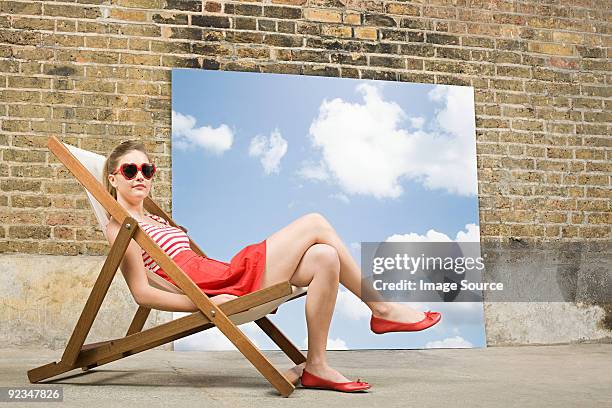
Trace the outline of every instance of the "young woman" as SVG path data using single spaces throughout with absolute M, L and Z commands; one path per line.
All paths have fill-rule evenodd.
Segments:
M 307 361 L 285 372 L 286 377 L 295 384 L 299 378 L 303 387 L 330 389 L 347 392 L 367 390 L 371 386 L 366 382 L 349 380 L 336 370 L 329 366 L 326 357 L 327 338 L 338 290 L 339 282 L 361 299 L 361 272 L 345 245 L 329 222 L 319 213 L 310 213 L 300 217 L 260 242 L 246 246 L 233 256 L 229 263 L 198 255 L 190 249 L 188 237 L 183 230 L 170 226 L 163 218 L 145 213 L 143 203 L 150 191 L 156 167 L 151 161 L 143 145 L 136 141 L 127 141 L 118 145 L 107 158 L 104 170 L 104 180 L 109 193 L 138 221 L 140 226 L 211 299 L 212 303 L 219 304 L 237 297 L 288 280 L 295 286 L 308 287 L 305 309 L 308 334 L 308 346 Z M 160 290 L 149 285 L 143 267 L 147 267 L 171 282 L 170 277 L 132 240 L 121 263 L 121 270 L 137 303 L 155 309 L 180 312 L 193 312 L 198 310 L 187 296 Z M 379 334 L 394 331 L 418 331 L 433 326 L 441 319 L 440 313 L 428 311 L 423 313 L 399 303 L 373 301 L 365 302 L 372 312 L 370 323 L 371 330 Z M 108 240 L 113 243 L 121 226 L 112 217 L 106 232 Z

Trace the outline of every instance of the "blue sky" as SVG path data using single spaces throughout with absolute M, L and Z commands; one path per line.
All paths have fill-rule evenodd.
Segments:
M 184 69 L 173 69 L 172 74 L 172 159 L 173 219 L 189 229 L 189 234 L 209 257 L 227 261 L 244 246 L 261 241 L 300 216 L 310 212 L 320 212 L 329 220 L 360 263 L 359 243 L 363 241 L 479 240 L 473 89 L 469 87 L 270 74 Z M 437 310 L 443 312 L 443 322 L 423 332 L 376 335 L 369 331 L 369 310 L 353 295 L 341 286 L 330 333 L 329 349 L 405 349 L 429 347 L 485 347 L 482 305 L 433 303 L 413 305 L 421 310 Z M 302 298 L 283 305 L 271 319 L 300 347 L 305 346 L 306 328 Z M 175 342 L 177 350 L 233 347 L 213 329 Z M 277 349 L 253 323 L 240 326 L 262 349 Z

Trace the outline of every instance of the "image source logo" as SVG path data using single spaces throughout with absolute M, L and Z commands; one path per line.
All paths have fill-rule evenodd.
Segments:
M 482 290 L 503 290 L 503 283 L 483 283 L 482 278 L 485 266 L 483 258 L 480 253 L 480 243 L 476 242 L 362 242 L 361 248 L 362 282 L 362 292 L 366 301 L 376 300 L 410 302 L 479 302 L 483 300 Z
M 500 250 L 481 254 L 481 244 L 477 242 L 362 242 L 361 247 L 362 292 L 366 301 L 435 302 L 479 302 L 485 300 L 489 302 L 570 302 L 578 283 L 567 274 L 563 264 L 556 267 L 542 267 L 531 259 L 518 258 L 510 251 Z M 612 299 L 611 286 L 612 278 L 609 268 L 604 268 L 599 264 L 583 263 L 580 267 L 584 274 L 592 277 L 592 282 L 600 282 L 603 289 L 592 293 L 597 294 L 591 301 L 603 301 L 608 302 Z M 491 267 L 486 269 L 488 262 Z

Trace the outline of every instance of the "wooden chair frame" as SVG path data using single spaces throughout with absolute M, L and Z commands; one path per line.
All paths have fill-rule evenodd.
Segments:
M 287 397 L 294 391 L 295 387 L 262 353 L 257 347 L 237 326 L 229 317 L 235 314 L 246 311 L 254 307 L 291 294 L 292 286 L 288 281 L 242 296 L 217 306 L 210 299 L 140 227 L 137 221 L 111 196 L 91 173 L 54 135 L 48 139 L 48 147 L 79 181 L 112 216 L 123 225 L 109 253 L 59 362 L 54 362 L 29 370 L 27 374 L 31 383 L 37 383 L 54 376 L 79 368 L 86 370 L 135 354 L 216 326 L 274 387 L 282 396 Z M 142 330 L 151 310 L 143 306 L 139 306 L 124 337 L 96 343 L 84 344 L 90 330 L 128 246 L 132 239 L 147 252 L 199 309 L 191 314 L 146 330 Z M 306 362 L 306 356 L 264 315 L 254 321 L 295 364 Z M 148 196 L 143 204 L 148 212 L 164 217 L 173 227 L 178 225 Z M 204 252 L 189 238 L 192 250 L 205 257 Z M 302 296 L 305 292 L 288 300 Z

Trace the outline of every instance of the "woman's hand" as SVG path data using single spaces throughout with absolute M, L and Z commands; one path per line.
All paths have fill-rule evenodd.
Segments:
M 219 305 L 226 302 L 236 298 L 239 296 L 228 294 L 220 294 L 210 298 L 213 303 L 217 305 Z

